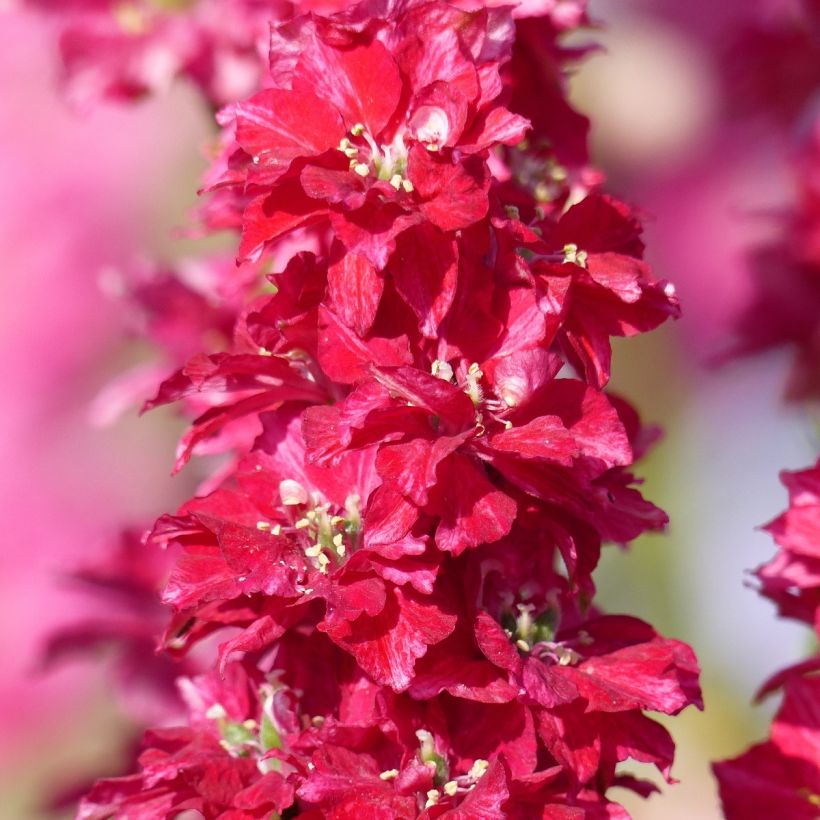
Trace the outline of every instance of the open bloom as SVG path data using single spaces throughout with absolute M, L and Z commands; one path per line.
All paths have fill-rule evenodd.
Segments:
M 274 29 L 272 53 L 273 87 L 223 112 L 222 123 L 234 123 L 237 149 L 220 184 L 241 187 L 247 199 L 242 220 L 242 257 L 257 257 L 266 245 L 307 224 L 329 224 L 348 252 L 361 254 L 374 266 L 382 268 L 395 247 L 395 237 L 409 226 L 426 220 L 445 232 L 465 227 L 487 214 L 490 176 L 486 153 L 497 144 L 514 144 L 523 138 L 529 122 L 498 104 L 503 87 L 499 69 L 509 55 L 513 30 L 503 12 L 464 12 L 452 7 L 419 2 L 371 27 L 363 27 L 347 14 L 329 18 L 305 17 Z

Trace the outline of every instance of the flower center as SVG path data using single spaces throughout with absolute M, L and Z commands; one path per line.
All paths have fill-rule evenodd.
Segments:
M 362 123 L 357 123 L 340 142 L 338 149 L 348 158 L 351 171 L 363 177 L 374 177 L 378 180 L 387 181 L 397 190 L 403 190 L 408 193 L 413 192 L 413 185 L 406 177 L 408 151 L 404 141 L 404 131 L 399 131 L 390 143 L 379 145 Z

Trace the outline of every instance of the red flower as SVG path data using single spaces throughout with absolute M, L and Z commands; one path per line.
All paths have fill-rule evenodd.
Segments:
M 816 818 L 820 801 L 820 710 L 820 678 L 793 679 L 787 686 L 783 703 L 774 720 L 769 741 L 753 747 L 738 758 L 714 764 L 714 770 L 719 782 L 721 799 L 727 817 L 754 820 L 780 815 L 798 820 Z
M 765 527 L 780 548 L 780 552 L 768 563 L 755 572 L 761 583 L 761 593 L 772 599 L 784 616 L 798 619 L 815 626 L 820 605 L 820 461 L 813 467 L 799 472 L 782 472 L 781 479 L 789 491 L 790 504 L 789 509 Z
M 511 28 L 482 12 L 467 12 L 431 3 L 415 3 L 374 29 L 351 24 L 349 14 L 330 18 L 306 17 L 273 30 L 272 69 L 275 86 L 232 108 L 238 149 L 224 183 L 242 186 L 250 199 L 244 212 L 241 256 L 257 258 L 264 246 L 307 224 L 330 224 L 349 252 L 359 254 L 381 270 L 395 248 L 395 237 L 412 225 L 426 220 L 445 232 L 469 226 L 487 214 L 490 174 L 486 159 L 491 146 L 520 142 L 529 123 L 496 102 L 502 88 L 498 69 L 509 53 Z

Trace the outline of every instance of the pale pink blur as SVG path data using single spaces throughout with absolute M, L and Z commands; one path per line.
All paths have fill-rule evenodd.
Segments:
M 54 726 L 84 704 L 103 671 L 93 664 L 78 665 L 45 677 L 33 674 L 47 632 L 88 609 L 81 596 L 68 592 L 60 578 L 108 548 L 122 522 L 150 524 L 150 517 L 170 507 L 187 490 L 183 478 L 171 486 L 168 476 L 175 433 L 163 420 L 126 421 L 103 431 L 89 424 L 89 404 L 98 390 L 121 368 L 124 352 L 122 307 L 99 287 L 104 270 L 127 265 L 137 255 L 167 243 L 174 203 L 191 200 L 196 163 L 190 152 L 204 136 L 204 122 L 188 98 L 178 96 L 129 108 L 107 107 L 82 117 L 69 110 L 59 97 L 55 43 L 38 19 L 15 12 L 0 12 L 0 82 L 4 90 L 0 106 L 1 256 L 3 263 L 3 298 L 0 304 L 0 344 L 3 348 L 0 455 L 3 538 L 1 584 L 0 654 L 5 664 L 0 686 L 0 767 L 19 765 L 49 738 L 58 741 Z

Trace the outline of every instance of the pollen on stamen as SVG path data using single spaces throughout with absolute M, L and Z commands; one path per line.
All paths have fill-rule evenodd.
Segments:
M 436 359 L 433 362 L 431 366 L 431 371 L 432 375 L 445 381 L 451 381 L 454 375 L 452 367 L 448 362 Z
M 399 776 L 399 771 L 396 769 L 391 769 L 383 771 L 379 774 L 379 778 L 384 781 L 388 781 L 394 779 Z
M 365 177 L 369 175 L 370 169 L 368 165 L 363 163 L 356 163 L 352 168 L 353 171 L 360 176 Z
M 389 183 L 394 189 L 398 191 L 402 186 L 402 178 L 400 174 L 394 174 L 389 181 Z
M 476 759 L 468 773 L 469 779 L 478 780 L 485 774 L 489 767 L 488 761 L 483 759 Z
M 452 797 L 457 793 L 458 789 L 458 784 L 455 780 L 451 780 L 444 784 L 443 789 L 444 793 Z
M 355 158 L 358 154 L 358 149 L 352 145 L 349 139 L 345 136 L 340 142 L 337 150 L 343 153 L 347 158 Z
M 401 184 L 405 192 L 410 193 L 414 192 L 414 187 L 411 181 L 407 179 L 403 179 Z
M 270 531 L 272 527 L 269 522 L 260 520 L 256 522 L 256 528 L 261 531 Z
M 354 136 L 360 136 L 365 132 L 365 127 L 363 123 L 355 123 L 351 129 L 351 134 Z

